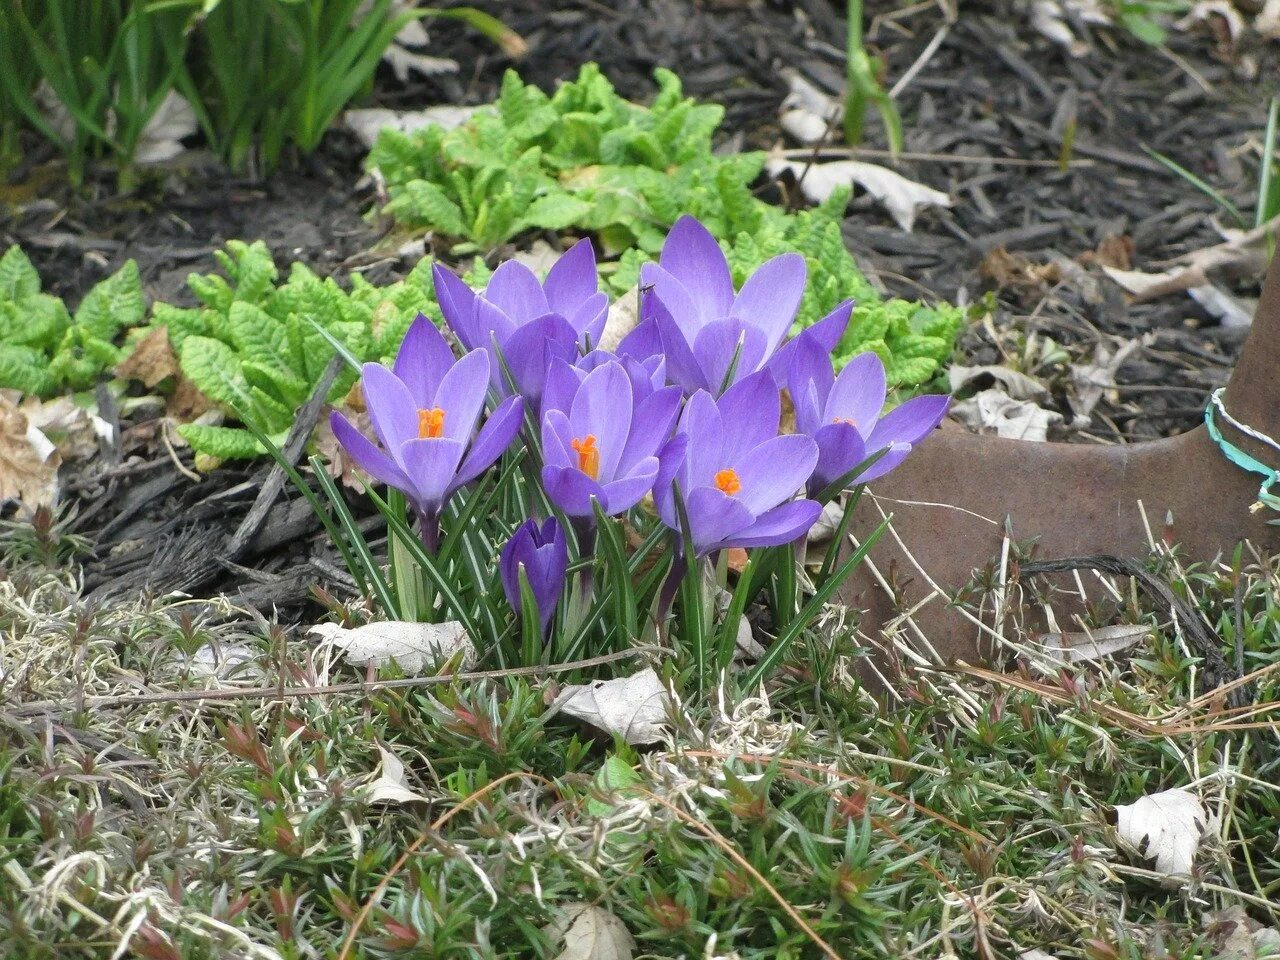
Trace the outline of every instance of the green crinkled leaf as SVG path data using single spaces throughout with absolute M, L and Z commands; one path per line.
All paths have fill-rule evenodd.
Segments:
M 70 319 L 62 299 L 47 294 L 37 293 L 17 302 L 6 302 L 0 299 L 0 342 L 25 345 L 48 350 L 53 349 L 61 340 L 70 324 Z
M 191 335 L 208 336 L 211 331 L 206 311 L 199 308 L 182 308 L 163 303 L 155 303 L 152 310 L 152 325 L 167 327 L 171 343 L 176 351 L 180 351 L 186 339 Z
M 549 230 L 560 230 L 569 228 L 583 219 L 591 211 L 591 204 L 564 192 L 556 192 L 541 197 L 534 201 L 527 211 L 521 222 L 522 228 L 531 228 Z
M 146 307 L 139 271 L 135 261 L 129 259 L 119 271 L 94 286 L 84 298 L 74 314 L 74 322 L 85 327 L 101 340 L 111 340 L 122 329 L 139 325 L 145 317 Z
M 271 253 L 263 241 L 258 240 L 250 244 L 237 240 L 227 242 L 227 254 L 219 251 L 216 255 L 234 286 L 234 299 L 257 304 L 270 293 L 279 275 Z
M 228 412 L 232 412 L 246 403 L 249 386 L 241 371 L 239 358 L 233 348 L 220 340 L 201 336 L 190 336 L 184 342 L 180 355 L 180 366 L 183 372 L 204 395 Z
M 894 354 L 886 364 L 886 378 L 890 386 L 898 387 L 913 386 L 926 383 L 931 380 L 938 369 L 939 364 L 937 360 L 929 357 L 901 357 Z
M 460 237 L 468 234 L 459 205 L 447 196 L 440 186 L 425 180 L 413 180 L 403 185 L 400 192 L 386 206 L 386 212 L 411 226 L 432 229 L 447 235 Z
M 250 361 L 284 370 L 287 364 L 286 341 L 285 329 L 283 324 L 252 303 L 237 301 L 232 303 L 228 311 L 226 329 L 231 343 L 241 355 L 242 362 Z
M 7 344 L 0 344 L 0 387 L 20 390 L 24 393 L 44 397 L 49 395 L 56 390 L 57 384 L 47 367 L 47 362 L 43 353 L 31 347 Z
M 0 301 L 21 301 L 40 293 L 41 283 L 38 273 L 22 249 L 16 245 L 12 245 L 0 259 Z
M 276 366 L 251 360 L 242 362 L 241 369 L 246 381 L 253 387 L 273 396 L 291 407 L 297 407 L 304 403 L 310 394 L 310 386 L 306 381 Z
M 177 430 L 180 436 L 196 451 L 222 460 L 249 459 L 264 455 L 266 451 L 248 429 L 188 423 L 179 425 Z M 284 435 L 272 438 L 278 445 L 283 443 Z

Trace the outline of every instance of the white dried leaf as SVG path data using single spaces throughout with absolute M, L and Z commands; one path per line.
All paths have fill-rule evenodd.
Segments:
M 414 51 L 398 43 L 392 43 L 386 48 L 382 58 L 391 68 L 393 73 L 401 83 L 407 83 L 410 73 L 416 73 L 427 76 L 456 72 L 460 65 L 453 59 L 432 56 Z
M 64 460 L 84 459 L 98 453 L 100 439 L 110 442 L 115 434 L 111 425 L 88 409 L 79 405 L 70 396 L 61 396 L 45 402 L 33 397 L 27 397 L 19 406 L 27 418 L 29 429 L 33 428 L 42 435 L 40 439 L 33 439 L 39 449 L 43 451 L 45 444 L 53 443 Z
M 1032 377 L 1007 367 L 995 365 L 981 365 L 975 366 L 953 365 L 948 370 L 950 391 L 955 394 L 966 388 L 974 381 L 989 375 L 1011 397 L 1016 400 L 1030 400 L 1048 397 L 1049 391 L 1046 386 Z
M 561 916 L 543 928 L 549 938 L 562 944 L 563 950 L 556 956 L 556 960 L 632 960 L 636 947 L 635 941 L 623 922 L 607 910 L 587 903 L 573 903 L 561 906 Z
M 1261 10 L 1257 15 L 1254 21 L 1254 28 L 1263 38 L 1271 40 L 1280 40 L 1280 0 L 1266 0 Z
M 632 676 L 565 687 L 552 704 L 569 715 L 609 733 L 620 736 L 633 746 L 661 741 L 671 707 L 670 695 L 653 669 L 648 668 Z
M 1120 652 L 1144 641 L 1151 635 L 1150 626 L 1121 624 L 1096 628 L 1086 631 L 1060 632 L 1042 634 L 1038 639 L 1044 652 L 1059 662 L 1068 664 L 1096 660 Z
M 538 239 L 528 249 L 517 252 L 512 258 L 528 267 L 538 276 L 544 276 L 549 270 L 561 257 L 562 253 L 551 246 L 546 240 Z
M 1044 951 L 1037 949 L 1032 949 L 1019 953 L 1018 960 L 1059 960 L 1056 957 Z
M 785 69 L 782 74 L 790 90 L 780 106 L 780 124 L 783 130 L 800 142 L 807 145 L 819 142 L 839 125 L 843 112 L 842 103 L 814 85 L 794 69 Z
M 371 148 L 384 128 L 390 128 L 407 133 L 436 124 L 447 130 L 456 128 L 468 121 L 478 108 L 474 106 L 439 105 L 412 111 L 399 111 L 382 108 L 354 109 L 345 111 L 342 122 L 366 147 Z
M 1132 804 L 1116 806 L 1119 838 L 1146 859 L 1155 861 L 1155 870 L 1168 877 L 1186 876 L 1190 874 L 1195 855 L 1208 828 L 1208 816 L 1199 798 L 1187 790 L 1176 788 L 1139 798 Z
M 1031 402 L 1014 400 L 997 387 L 979 392 L 969 399 L 952 404 L 951 415 L 977 433 L 1008 438 L 1041 442 L 1047 440 L 1049 428 L 1064 422 L 1061 413 L 1046 410 Z
M 428 798 L 412 790 L 408 785 L 403 763 L 391 752 L 379 743 L 378 748 L 381 756 L 381 760 L 378 777 L 360 790 L 360 797 L 368 803 L 382 803 L 401 804 L 415 802 L 429 802 Z
M 30 509 L 56 504 L 58 496 L 57 471 L 62 459 L 55 444 L 40 429 L 30 422 L 28 413 L 14 401 L 10 392 L 0 392 L 0 506 L 16 499 Z
M 399 621 L 381 621 L 350 629 L 329 623 L 313 626 L 309 632 L 341 649 L 347 661 L 354 666 L 387 666 L 394 660 L 406 674 L 415 675 L 432 665 L 452 660 L 460 654 L 460 668 L 466 670 L 475 663 L 475 649 L 460 622 L 452 621 L 438 624 L 414 623 Z
M 901 229 L 910 233 L 919 209 L 929 207 L 951 207 L 954 203 L 948 194 L 911 180 L 888 168 L 862 161 L 846 160 L 810 164 L 774 156 L 767 163 L 768 172 L 775 177 L 788 170 L 797 178 L 803 194 L 813 202 L 822 203 L 838 188 L 855 183 L 880 201 Z
M 1115 389 L 1118 370 L 1133 353 L 1150 342 L 1148 338 L 1126 340 L 1122 338 L 1113 338 L 1112 344 L 1105 341 L 1097 343 L 1091 363 L 1072 365 L 1070 371 L 1072 390 L 1072 408 L 1078 416 L 1087 417 L 1107 392 Z
M 1033 29 L 1052 42 L 1064 48 L 1074 57 L 1082 57 L 1088 53 L 1089 47 L 1075 32 L 1073 22 L 1097 25 L 1109 25 L 1113 22 L 1110 13 L 1095 0 L 1035 0 L 1030 9 L 1030 22 Z
M 1206 284 L 1189 288 L 1187 293 L 1210 314 L 1222 322 L 1222 326 L 1239 328 L 1251 326 L 1256 308 L 1256 301 L 1250 307 L 1226 291 L 1213 284 Z
M 170 90 L 165 96 L 144 129 L 137 145 L 134 159 L 137 164 L 155 164 L 170 160 L 186 150 L 181 140 L 197 132 L 198 127 L 196 115 L 190 103 L 174 90 Z
M 252 664 L 255 654 L 252 648 L 243 643 L 226 644 L 213 642 L 202 645 L 187 659 L 188 668 L 196 675 L 221 679 L 225 679 L 233 675 L 242 673 L 241 668 Z
M 1201 23 L 1208 23 L 1212 28 L 1212 18 L 1220 18 L 1226 27 L 1230 46 L 1233 48 L 1246 28 L 1244 17 L 1228 0 L 1199 0 L 1184 17 L 1175 22 L 1175 27 L 1180 30 L 1188 30 Z

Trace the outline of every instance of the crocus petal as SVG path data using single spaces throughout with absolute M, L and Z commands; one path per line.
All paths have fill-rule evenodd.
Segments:
M 417 405 L 405 384 L 388 369 L 378 364 L 366 363 L 362 369 L 362 390 L 370 420 L 376 434 L 386 450 L 395 457 L 403 442 L 418 436 L 418 424 Z
M 806 268 L 803 256 L 795 253 L 786 253 L 775 257 L 763 264 L 747 279 L 730 308 L 730 314 L 759 329 L 766 337 L 766 353 L 772 353 L 781 343 L 794 320 L 804 292 Z
M 496 306 L 519 325 L 552 311 L 541 283 L 529 267 L 517 260 L 507 260 L 499 266 L 490 279 L 484 293 L 484 299 Z
M 788 435 L 775 437 L 755 447 L 745 455 L 744 459 L 732 465 L 742 488 L 734 495 L 742 501 L 753 514 L 759 514 L 790 498 L 806 484 L 818 460 L 818 447 L 811 438 L 801 435 Z
M 642 362 L 652 357 L 663 353 L 663 345 L 656 320 L 652 316 L 640 323 L 622 339 L 616 350 L 618 357 L 629 357 Z
M 562 409 L 555 408 L 544 411 L 540 430 L 544 463 L 560 466 L 572 466 L 576 468 L 577 456 L 572 450 L 571 443 L 573 438 L 567 415 Z
M 590 239 L 582 239 L 557 259 L 548 272 L 543 287 L 549 310 L 556 312 L 568 318 L 574 315 L 582 303 L 596 295 L 598 287 L 595 252 Z
M 453 489 L 457 489 L 471 482 L 498 459 L 510 445 L 523 423 L 523 400 L 518 397 L 510 397 L 502 402 L 489 417 L 478 433 L 465 459 L 459 467 L 457 477 L 453 484 Z
M 473 350 L 456 362 L 441 380 L 430 405 L 444 410 L 443 436 L 465 443 L 470 440 L 480 413 L 483 408 L 490 380 L 488 354 L 482 350 Z
M 683 490 L 689 489 L 686 481 L 685 470 L 688 445 L 688 435 L 677 434 L 665 444 L 658 454 L 659 470 L 654 482 L 653 492 L 655 506 L 662 521 L 673 530 L 678 526 L 674 510 L 673 485 L 679 478 Z
M 936 428 L 946 414 L 950 401 L 947 395 L 923 395 L 908 400 L 881 418 L 868 439 L 868 444 L 871 449 L 891 443 L 917 444 Z
M 865 437 L 870 437 L 884 403 L 886 392 L 886 382 L 883 364 L 876 354 L 868 352 L 854 357 L 838 375 L 828 395 L 822 419 L 825 424 L 840 420 L 851 420 Z
M 578 333 L 578 341 L 583 349 L 593 349 L 599 345 L 608 315 L 608 295 L 602 292 L 594 295 L 586 301 L 571 314 L 566 316 L 570 326 Z
M 731 274 L 724 254 L 717 241 L 701 223 L 691 216 L 686 215 L 677 220 L 666 237 L 659 259 L 660 267 L 682 284 L 694 301 L 704 322 L 728 316 L 734 296 Z
M 413 487 L 412 499 L 423 508 L 438 509 L 451 491 L 465 447 L 460 441 L 442 437 L 438 438 L 415 438 L 404 443 L 398 453 Z
M 687 497 L 691 485 L 711 485 L 715 472 L 726 466 L 724 453 L 725 427 L 719 407 L 706 391 L 698 391 L 686 403 L 677 432 L 688 436 L 689 446 L 686 463 L 687 479 L 684 490 Z
M 442 334 L 426 316 L 419 313 L 408 330 L 395 359 L 393 372 L 408 388 L 417 407 L 424 408 L 432 406 L 436 389 L 456 361 L 453 353 Z
M 652 489 L 659 470 L 659 460 L 655 457 L 649 457 L 634 465 L 631 473 L 625 477 L 617 479 L 603 485 L 604 501 L 602 505 L 608 515 L 616 515 L 632 508 Z
M 726 495 L 716 487 L 698 487 L 687 495 L 686 510 L 695 552 L 700 557 L 733 535 L 749 527 L 756 518 L 740 500 Z
M 823 508 L 815 501 L 804 499 L 785 503 L 759 516 L 755 522 L 728 539 L 725 545 L 746 548 L 775 546 L 794 542 L 807 533 L 821 514 Z
M 569 415 L 572 437 L 581 439 L 593 434 L 596 438 L 596 445 L 599 452 L 598 482 L 606 483 L 614 479 L 616 468 L 626 444 L 628 432 L 632 422 L 632 392 L 629 379 L 620 364 L 613 363 L 598 368 L 588 374 L 576 393 Z
M 594 367 L 585 368 L 580 365 L 573 365 L 558 357 L 553 357 L 548 367 L 542 395 L 542 409 L 544 413 L 550 410 L 557 410 L 567 412 L 579 386 L 588 371 Z
M 532 403 L 540 402 L 544 387 L 546 374 L 552 360 L 558 358 L 570 363 L 577 356 L 576 335 L 565 319 L 557 314 L 545 314 L 516 329 L 500 346 L 501 354 L 518 391 Z
M 723 458 L 735 463 L 743 453 L 777 435 L 781 411 L 779 390 L 771 374 L 763 370 L 739 381 L 726 391 L 717 404 L 722 418 L 723 440 Z
M 575 467 L 562 467 L 549 464 L 544 466 L 541 474 L 542 484 L 549 498 L 567 515 L 587 518 L 595 516 L 591 502 L 593 498 L 604 506 L 608 500 L 601 486 Z
M 641 299 L 641 321 L 656 315 L 656 305 L 660 304 L 668 313 L 677 327 L 687 340 L 691 341 L 705 324 L 721 315 L 704 315 L 703 306 L 682 283 L 656 263 L 645 263 L 641 269 L 641 284 L 646 290 Z
M 856 478 L 855 483 L 869 483 L 889 473 L 903 462 L 912 449 L 911 444 L 891 444 L 887 452 L 882 456 L 867 470 Z M 868 444 L 868 456 L 878 448 Z
M 654 456 L 670 435 L 673 424 L 677 415 L 682 394 L 677 387 L 666 387 L 651 394 L 635 406 L 632 419 L 631 430 L 617 467 L 619 474 L 628 474 L 639 460 Z
M 477 295 L 455 274 L 437 262 L 432 269 L 437 300 L 446 323 L 466 349 L 474 349 L 485 345 L 484 339 L 479 337 L 474 322 Z
M 785 382 L 792 362 L 793 351 L 799 343 L 806 341 L 816 344 L 829 357 L 835 350 L 847 329 L 854 303 L 851 299 L 840 303 L 825 317 L 806 328 L 779 348 L 769 359 L 766 364 L 779 383 Z
M 818 446 L 819 456 L 809 487 L 815 494 L 849 472 L 867 457 L 867 451 L 861 434 L 854 425 L 842 422 L 824 425 L 812 435 Z M 851 483 L 863 482 L 862 477 L 852 479 Z
M 835 379 L 830 355 L 815 339 L 802 336 L 790 342 L 792 360 L 788 370 L 786 382 L 795 413 L 797 431 L 812 435 L 824 424 L 826 401 Z
M 334 410 L 330 417 L 330 425 L 335 436 L 346 452 L 362 470 L 376 480 L 403 491 L 412 491 L 413 487 L 407 476 L 391 457 L 369 440 L 341 414 Z
M 732 369 L 733 374 L 731 382 L 736 382 L 757 370 L 765 357 L 767 345 L 764 333 L 739 318 L 726 318 L 709 322 L 698 334 L 693 345 L 693 353 L 702 372 L 703 382 L 714 392 L 719 392 Z
M 707 382 L 686 336 L 662 304 L 658 304 L 651 321 L 658 332 L 661 345 L 661 355 L 665 356 L 667 376 L 670 382 L 681 387 L 687 396 L 699 390 L 709 390 L 713 388 Z M 718 382 L 713 389 L 720 388 Z

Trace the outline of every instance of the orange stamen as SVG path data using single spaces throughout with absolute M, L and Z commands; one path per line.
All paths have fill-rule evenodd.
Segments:
M 578 468 L 593 480 L 597 480 L 599 475 L 599 451 L 596 445 L 596 435 L 587 435 L 584 439 L 572 439 L 571 446 L 578 456 Z
M 842 423 L 847 424 L 856 428 L 858 425 L 855 419 L 851 418 L 834 417 L 833 419 L 833 423 L 838 424 Z
M 739 477 L 735 470 L 731 469 L 724 469 L 717 472 L 714 478 L 717 488 L 727 495 L 732 496 L 740 492 L 742 486 Z
M 445 416 L 445 410 L 438 408 L 418 409 L 418 434 L 420 438 L 438 438 L 442 436 Z

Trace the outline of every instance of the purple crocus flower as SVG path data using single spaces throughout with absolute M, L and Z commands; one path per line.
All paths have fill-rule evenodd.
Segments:
M 805 485 L 818 459 L 817 446 L 809 436 L 778 435 L 781 397 L 770 372 L 762 370 L 734 384 L 717 400 L 704 390 L 689 398 L 673 439 L 662 453 L 662 469 L 653 494 L 660 518 L 669 528 L 682 532 L 674 495 L 677 484 L 684 502 L 695 554 L 699 557 L 730 547 L 772 546 L 792 542 L 805 534 L 821 514 L 821 506 L 812 500 L 790 499 Z
M 589 522 L 594 515 L 592 499 L 597 500 L 606 515 L 616 515 L 634 506 L 652 487 L 660 466 L 656 454 L 669 437 L 680 400 L 680 391 L 672 386 L 654 390 L 639 398 L 624 366 L 616 361 L 600 364 L 571 389 L 560 394 L 560 406 L 544 409 L 542 423 L 543 485 L 549 497 L 566 515 Z M 574 372 L 561 370 L 561 377 L 576 379 Z
M 380 446 L 367 439 L 341 414 L 335 411 L 330 418 L 334 434 L 352 459 L 370 476 L 404 492 L 421 522 L 424 541 L 434 549 L 439 514 L 445 502 L 457 490 L 474 480 L 506 450 L 522 423 L 522 399 L 511 397 L 499 405 L 477 433 L 476 425 L 483 408 L 489 383 L 489 357 L 477 349 L 456 360 L 440 331 L 425 317 L 419 314 L 408 331 L 391 370 L 374 362 L 363 365 L 363 392 L 368 413 Z
M 651 320 L 655 326 L 632 334 L 639 340 L 658 338 L 667 361 L 668 377 L 690 395 L 700 388 L 718 395 L 736 357 L 733 382 L 760 370 L 780 346 L 795 317 L 804 292 L 806 269 L 803 257 L 794 253 L 782 254 L 761 265 L 735 294 L 728 261 L 715 239 L 698 220 L 686 215 L 676 222 L 665 240 L 658 264 L 646 263 L 641 270 L 641 285 L 649 291 L 642 299 L 642 325 Z M 626 350 L 637 349 L 629 343 Z
M 860 353 L 835 377 L 830 354 L 814 342 L 800 342 L 792 354 L 787 384 L 795 411 L 797 432 L 813 438 L 819 450 L 818 462 L 807 488 L 812 495 L 839 479 L 872 454 L 887 448 L 887 452 L 855 479 L 861 484 L 883 476 L 902 463 L 912 448 L 937 427 L 946 412 L 950 398 L 944 395 L 925 395 L 912 398 L 881 417 L 886 395 L 886 377 L 882 362 L 875 353 Z
M 488 351 L 493 385 L 503 397 L 511 391 L 495 350 L 500 351 L 519 393 L 535 404 L 540 400 L 546 370 L 554 357 L 572 362 L 581 350 L 598 342 L 607 318 L 608 297 L 599 291 L 594 252 L 589 240 L 581 240 L 552 265 L 544 282 L 540 282 L 530 268 L 514 259 L 500 264 L 483 292 L 477 294 L 452 272 L 438 264 L 433 267 L 437 297 L 446 322 L 466 349 Z
M 544 635 L 552 618 L 565 584 L 568 561 L 567 539 L 563 529 L 555 518 L 551 517 L 540 525 L 535 519 L 529 519 L 516 530 L 501 551 L 499 566 L 501 579 L 506 597 L 517 615 L 521 614 L 522 602 L 519 578 L 519 571 L 522 567 L 536 602 L 541 627 Z

